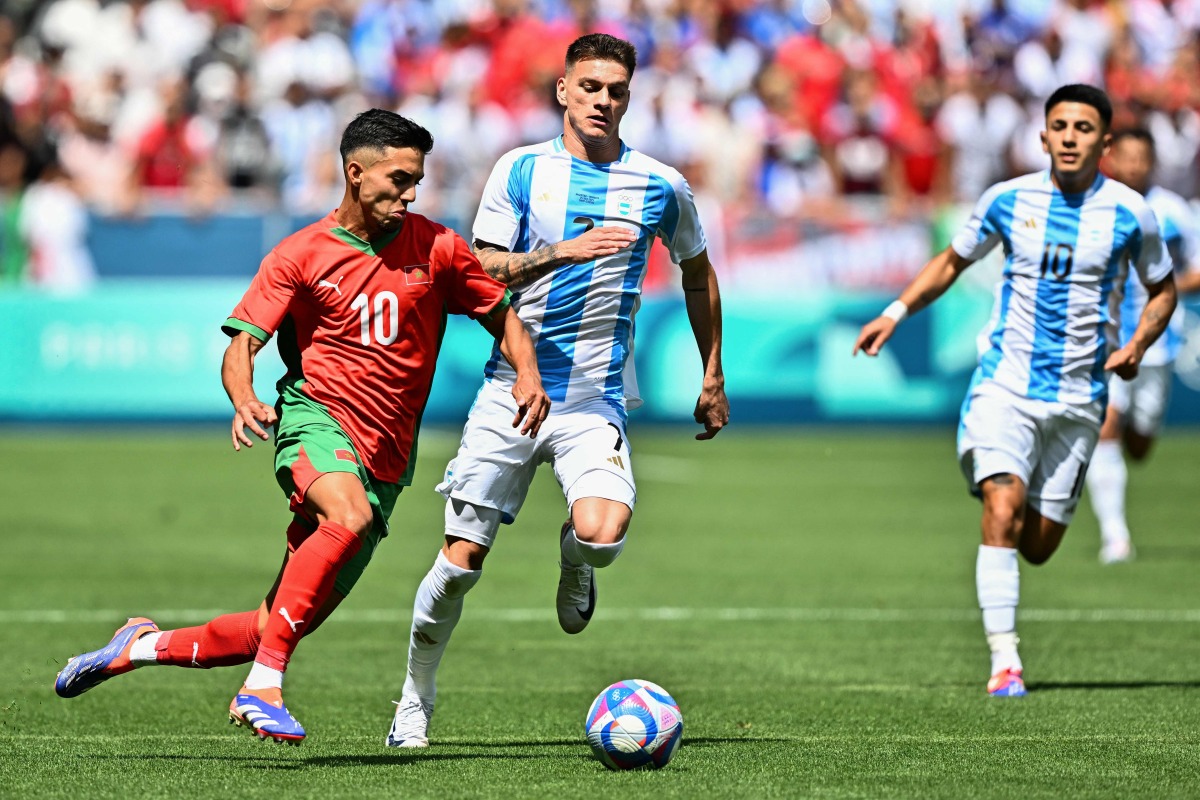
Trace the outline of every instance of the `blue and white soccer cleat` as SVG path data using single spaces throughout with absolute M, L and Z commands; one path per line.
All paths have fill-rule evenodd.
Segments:
M 385 741 L 386 747 L 401 748 L 425 748 L 429 746 L 428 729 L 434 706 L 425 704 L 415 697 L 405 697 L 400 701 L 394 701 L 397 707 L 391 728 Z
M 60 697 L 69 698 L 78 696 L 112 677 L 132 670 L 135 666 L 130 659 L 129 653 L 134 642 L 143 635 L 160 631 L 159 627 L 151 620 L 139 617 L 130 619 L 116 631 L 109 643 L 103 648 L 71 658 L 56 677 L 55 691 Z
M 230 704 L 229 713 L 230 724 L 249 727 L 251 732 L 263 740 L 270 738 L 279 743 L 285 742 L 297 746 L 304 740 L 306 733 L 302 726 L 289 712 L 283 703 L 281 690 L 277 688 L 250 690 L 244 686 Z
M 557 590 L 556 605 L 558 620 L 562 629 L 569 634 L 575 634 L 584 630 L 592 617 L 596 607 L 597 595 L 594 568 L 587 564 L 578 565 L 568 564 L 560 560 L 560 578 Z M 569 518 L 560 531 L 560 543 L 566 537 L 571 525 Z
M 993 675 L 987 686 L 988 694 L 993 697 L 1024 697 L 1027 693 L 1022 674 L 1022 670 L 1009 668 L 1000 671 Z

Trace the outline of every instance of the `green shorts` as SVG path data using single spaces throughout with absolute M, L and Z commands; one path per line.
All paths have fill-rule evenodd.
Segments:
M 404 486 L 377 481 L 364 467 L 349 437 L 324 406 L 305 395 L 300 389 L 303 379 L 279 383 L 280 396 L 276 406 L 277 412 L 275 470 L 277 482 L 288 496 L 293 513 L 303 525 L 314 528 L 316 523 L 304 509 L 303 504 L 308 489 L 323 474 L 334 472 L 352 473 L 359 476 L 374 514 L 374 525 L 359 551 L 342 567 L 335 580 L 334 589 L 343 596 L 349 594 L 370 561 L 381 538 L 387 535 L 387 521 Z

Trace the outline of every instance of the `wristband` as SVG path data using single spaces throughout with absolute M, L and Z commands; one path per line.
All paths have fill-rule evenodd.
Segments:
M 881 316 L 891 319 L 898 324 L 908 317 L 908 306 L 900 300 L 896 300 L 884 309 Z

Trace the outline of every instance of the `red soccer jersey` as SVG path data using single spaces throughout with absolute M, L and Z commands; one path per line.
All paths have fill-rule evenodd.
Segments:
M 419 419 L 427 401 L 447 312 L 475 317 L 487 314 L 506 300 L 505 286 L 487 276 L 461 236 L 426 218 L 409 212 L 398 235 L 373 246 L 340 227 L 332 214 L 284 239 L 264 259 L 250 287 L 223 328 L 230 336 L 244 330 L 264 341 L 278 331 L 280 352 L 291 376 L 304 376 L 303 392 L 326 407 L 350 437 L 366 467 L 376 479 L 393 484 L 404 476 Z

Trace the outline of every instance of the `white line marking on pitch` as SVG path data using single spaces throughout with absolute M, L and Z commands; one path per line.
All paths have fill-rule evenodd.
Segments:
M 700 608 L 658 607 L 615 609 L 610 607 L 597 609 L 597 618 L 654 622 L 776 622 L 949 623 L 978 621 L 979 611 L 969 608 L 949 609 L 803 608 Z M 1018 610 L 1020 621 L 1102 623 L 1111 622 L 1200 624 L 1200 609 L 1035 609 Z M 99 622 L 118 623 L 131 615 L 127 612 L 105 609 L 32 609 L 28 610 L 0 610 L 0 624 L 66 624 Z M 466 619 L 503 623 L 525 623 L 555 620 L 554 608 L 474 608 Z M 334 618 L 347 623 L 408 624 L 412 619 L 408 609 L 364 609 L 348 608 L 337 611 Z M 137 614 L 175 622 L 201 622 L 230 611 L 226 609 L 163 609 L 146 611 L 134 609 Z

